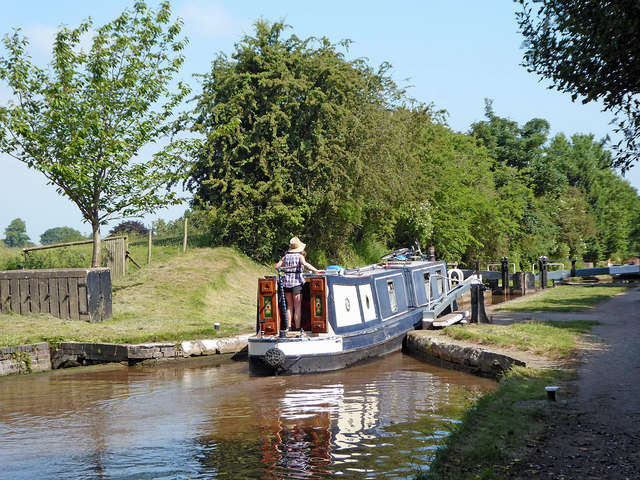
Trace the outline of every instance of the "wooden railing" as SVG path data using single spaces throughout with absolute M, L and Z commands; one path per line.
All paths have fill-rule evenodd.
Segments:
M 116 236 L 102 239 L 103 252 L 101 266 L 111 269 L 111 277 L 114 281 L 124 277 L 127 272 L 126 260 L 128 256 L 127 246 L 128 242 L 128 236 Z M 32 252 L 45 250 L 92 244 L 94 240 L 80 241 L 32 247 L 23 248 L 23 253 L 27 256 Z
M 28 314 L 33 313 L 47 313 L 62 319 L 76 319 L 94 322 L 101 321 L 112 316 L 112 292 L 110 270 L 106 268 L 90 269 L 19 270 L 13 271 L 0 271 L 0 313 Z

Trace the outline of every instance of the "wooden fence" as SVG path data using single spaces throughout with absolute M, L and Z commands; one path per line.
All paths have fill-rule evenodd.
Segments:
M 126 262 L 127 258 L 127 248 L 128 236 L 117 236 L 115 237 L 109 237 L 102 239 L 102 253 L 101 266 L 111 269 L 111 279 L 117 280 L 125 276 L 127 266 Z M 92 240 L 82 241 L 48 245 L 37 247 L 29 247 L 23 249 L 24 254 L 28 256 L 30 252 L 51 249 L 91 244 Z
M 20 270 L 12 271 L 0 271 L 0 313 L 26 314 L 31 313 L 47 313 L 62 319 L 76 319 L 94 322 L 101 321 L 112 316 L 112 293 L 110 272 L 108 268 L 91 269 Z

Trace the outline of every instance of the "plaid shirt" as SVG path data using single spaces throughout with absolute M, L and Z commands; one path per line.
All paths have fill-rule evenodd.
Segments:
M 283 259 L 283 267 L 284 279 L 282 285 L 286 288 L 292 288 L 303 284 L 304 280 L 302 274 L 304 268 L 300 261 L 302 256 L 298 253 L 287 253 Z

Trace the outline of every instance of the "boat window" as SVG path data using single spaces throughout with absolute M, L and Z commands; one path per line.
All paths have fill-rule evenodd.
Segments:
M 360 300 L 362 305 L 362 309 L 365 323 L 366 322 L 374 320 L 378 318 L 376 313 L 371 286 L 367 284 L 363 285 L 358 286 Z
M 431 297 L 430 275 L 427 271 L 423 273 L 424 277 L 424 284 L 427 297 L 428 302 L 429 301 Z
M 445 278 L 441 270 L 438 270 L 436 273 L 438 277 L 438 286 L 439 294 L 441 295 L 446 293 L 446 287 Z
M 388 280 L 387 283 L 389 297 L 390 305 L 392 313 L 397 313 L 398 310 L 396 294 L 393 280 Z

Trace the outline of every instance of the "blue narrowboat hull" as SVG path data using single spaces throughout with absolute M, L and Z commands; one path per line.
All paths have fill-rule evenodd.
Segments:
M 257 375 L 291 375 L 311 373 L 320 373 L 338 370 L 369 362 L 383 357 L 401 349 L 407 332 L 421 326 L 423 317 L 419 314 L 404 318 L 391 325 L 385 325 L 378 329 L 354 333 L 343 337 L 343 350 L 339 352 L 319 353 L 285 356 L 283 362 L 278 365 L 270 364 L 265 361 L 264 355 L 249 355 L 249 368 L 251 373 Z M 289 342 L 301 342 L 296 338 L 290 339 L 278 339 L 278 345 Z M 250 344 L 256 340 L 250 339 Z

